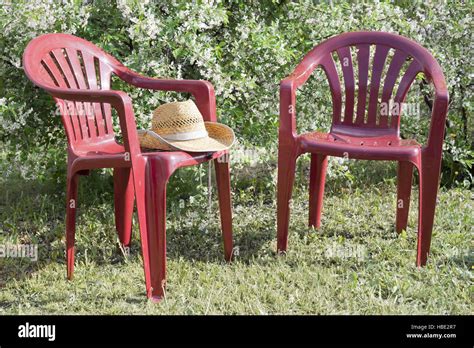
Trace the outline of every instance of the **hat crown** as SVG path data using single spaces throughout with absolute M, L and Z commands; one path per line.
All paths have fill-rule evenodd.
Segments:
M 183 137 L 179 140 L 195 139 L 207 136 L 207 132 L 203 118 L 198 108 L 192 100 L 181 102 L 173 102 L 161 105 L 153 112 L 152 130 L 165 138 L 170 138 Z
M 209 152 L 222 151 L 231 147 L 235 139 L 234 132 L 228 126 L 215 122 L 205 122 L 198 108 L 192 100 L 181 102 L 173 102 L 159 106 L 153 113 L 152 126 L 152 130 L 138 130 L 138 135 L 141 146 L 148 149 L 169 150 L 175 150 L 191 152 Z

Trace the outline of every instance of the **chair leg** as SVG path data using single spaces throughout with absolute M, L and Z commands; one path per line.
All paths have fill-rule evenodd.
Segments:
M 411 162 L 407 162 L 398 162 L 398 170 L 397 177 L 398 181 L 397 188 L 397 204 L 396 225 L 396 229 L 397 233 L 400 233 L 407 228 L 408 218 L 409 212 L 410 200 L 412 185 L 413 169 L 413 165 Z
M 326 176 L 327 162 L 327 156 L 319 154 L 312 154 L 311 157 L 310 176 L 309 193 L 309 226 L 312 227 L 319 228 L 321 225 L 321 215 L 323 203 L 325 183 Z
M 148 163 L 146 158 L 140 157 L 133 162 L 133 168 L 132 170 L 134 187 L 135 191 L 137 208 L 137 213 L 139 225 L 140 237 L 142 253 L 144 272 L 147 297 L 152 298 L 151 290 L 149 244 L 148 240 L 147 211 L 147 189 L 152 182 L 148 176 Z
M 134 203 L 134 197 L 133 176 L 130 168 L 114 168 L 114 192 L 115 214 L 115 222 L 120 241 L 125 246 L 129 246 L 131 240 L 132 222 Z
M 295 175 L 297 157 L 292 149 L 287 149 L 280 146 L 279 150 L 278 161 L 277 195 L 277 252 L 285 252 L 287 249 L 288 234 L 290 211 L 290 205 Z
M 230 176 L 230 163 L 228 159 L 227 162 L 219 162 L 219 158 L 214 161 L 215 165 L 216 177 L 218 193 L 221 223 L 224 245 L 224 253 L 226 261 L 230 261 L 232 257 L 233 242 L 232 235 L 232 208 L 231 199 Z M 226 155 L 220 158 L 226 158 Z
M 147 180 L 146 201 L 147 220 L 149 255 L 150 289 L 146 290 L 153 302 L 158 302 L 165 296 L 166 276 L 166 188 L 169 177 L 161 168 L 151 168 L 154 172 L 151 176 L 150 180 Z
M 67 196 L 66 217 L 66 248 L 67 270 L 67 277 L 70 281 L 73 277 L 74 267 L 74 256 L 75 234 L 76 215 L 77 203 L 77 197 L 79 177 L 77 174 L 68 175 L 67 182 L 67 191 L 66 198 Z
M 417 266 L 420 267 L 426 265 L 427 260 L 430 248 L 432 232 L 439 181 L 440 165 L 436 165 L 433 160 L 422 159 L 422 165 L 419 171 L 419 215 L 418 234 L 417 257 Z

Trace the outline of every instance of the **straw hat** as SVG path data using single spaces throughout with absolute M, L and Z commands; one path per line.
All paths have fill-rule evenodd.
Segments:
M 179 150 L 189 152 L 211 152 L 224 150 L 230 148 L 234 142 L 235 138 L 233 130 L 227 126 L 223 124 L 212 122 L 204 122 L 203 118 L 196 105 L 191 99 L 183 102 L 174 102 L 161 105 L 153 112 L 152 126 L 152 130 L 138 130 L 138 137 L 141 146 L 148 149 L 171 150 Z

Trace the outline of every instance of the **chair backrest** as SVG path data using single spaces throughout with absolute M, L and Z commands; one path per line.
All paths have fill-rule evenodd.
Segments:
M 298 66 L 292 76 L 298 80 L 300 85 L 306 80 L 317 66 L 322 66 L 328 79 L 333 101 L 333 115 L 332 130 L 343 133 L 360 134 L 365 136 L 387 134 L 399 134 L 400 120 L 402 105 L 409 89 L 418 73 L 423 72 L 427 80 L 433 82 L 435 89 L 445 89 L 446 85 L 442 71 L 437 62 L 425 48 L 413 41 L 398 35 L 381 32 L 349 32 L 329 39 L 317 46 L 305 56 L 303 60 Z M 342 72 L 341 80 L 338 71 Z
M 55 33 L 42 35 L 32 40 L 25 50 L 23 57 L 23 67 L 28 78 L 37 86 L 55 87 L 65 89 L 77 89 L 106 90 L 110 89 L 111 74 L 114 65 L 119 64 L 115 59 L 90 42 L 68 34 Z M 69 143 L 73 147 L 79 146 L 84 143 L 88 144 L 114 138 L 110 104 L 102 103 L 91 103 L 73 102 L 55 98 L 59 108 Z

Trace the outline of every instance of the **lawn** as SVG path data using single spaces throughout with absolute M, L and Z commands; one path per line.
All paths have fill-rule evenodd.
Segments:
M 180 191 L 178 179 L 173 178 L 170 184 L 168 222 L 168 281 L 166 298 L 158 305 L 146 300 L 138 230 L 135 222 L 133 244 L 129 256 L 120 250 L 114 228 L 112 186 L 109 173 L 95 173 L 81 180 L 78 220 L 75 279 L 67 282 L 64 252 L 64 183 L 45 180 L 41 182 L 10 178 L 0 182 L 0 244 L 34 243 L 40 245 L 38 262 L 15 258 L 0 258 L 0 314 L 470 314 L 474 312 L 472 297 L 472 260 L 473 192 L 463 189 L 440 190 L 429 264 L 423 269 L 415 268 L 417 213 L 417 190 L 414 186 L 408 230 L 399 235 L 394 231 L 396 194 L 395 167 L 383 164 L 373 168 L 379 175 L 366 174 L 364 178 L 350 185 L 328 178 L 321 230 L 307 228 L 307 158 L 301 164 L 295 189 L 290 228 L 289 250 L 285 256 L 276 256 L 275 189 L 270 173 L 274 175 L 275 165 L 268 165 L 264 171 L 253 170 L 255 177 L 245 182 L 239 179 L 239 170 L 233 171 L 234 238 L 237 254 L 233 263 L 225 264 L 223 258 L 215 192 L 210 210 L 207 204 L 207 195 L 198 193 L 193 201 Z M 258 175 L 271 177 L 259 180 Z

